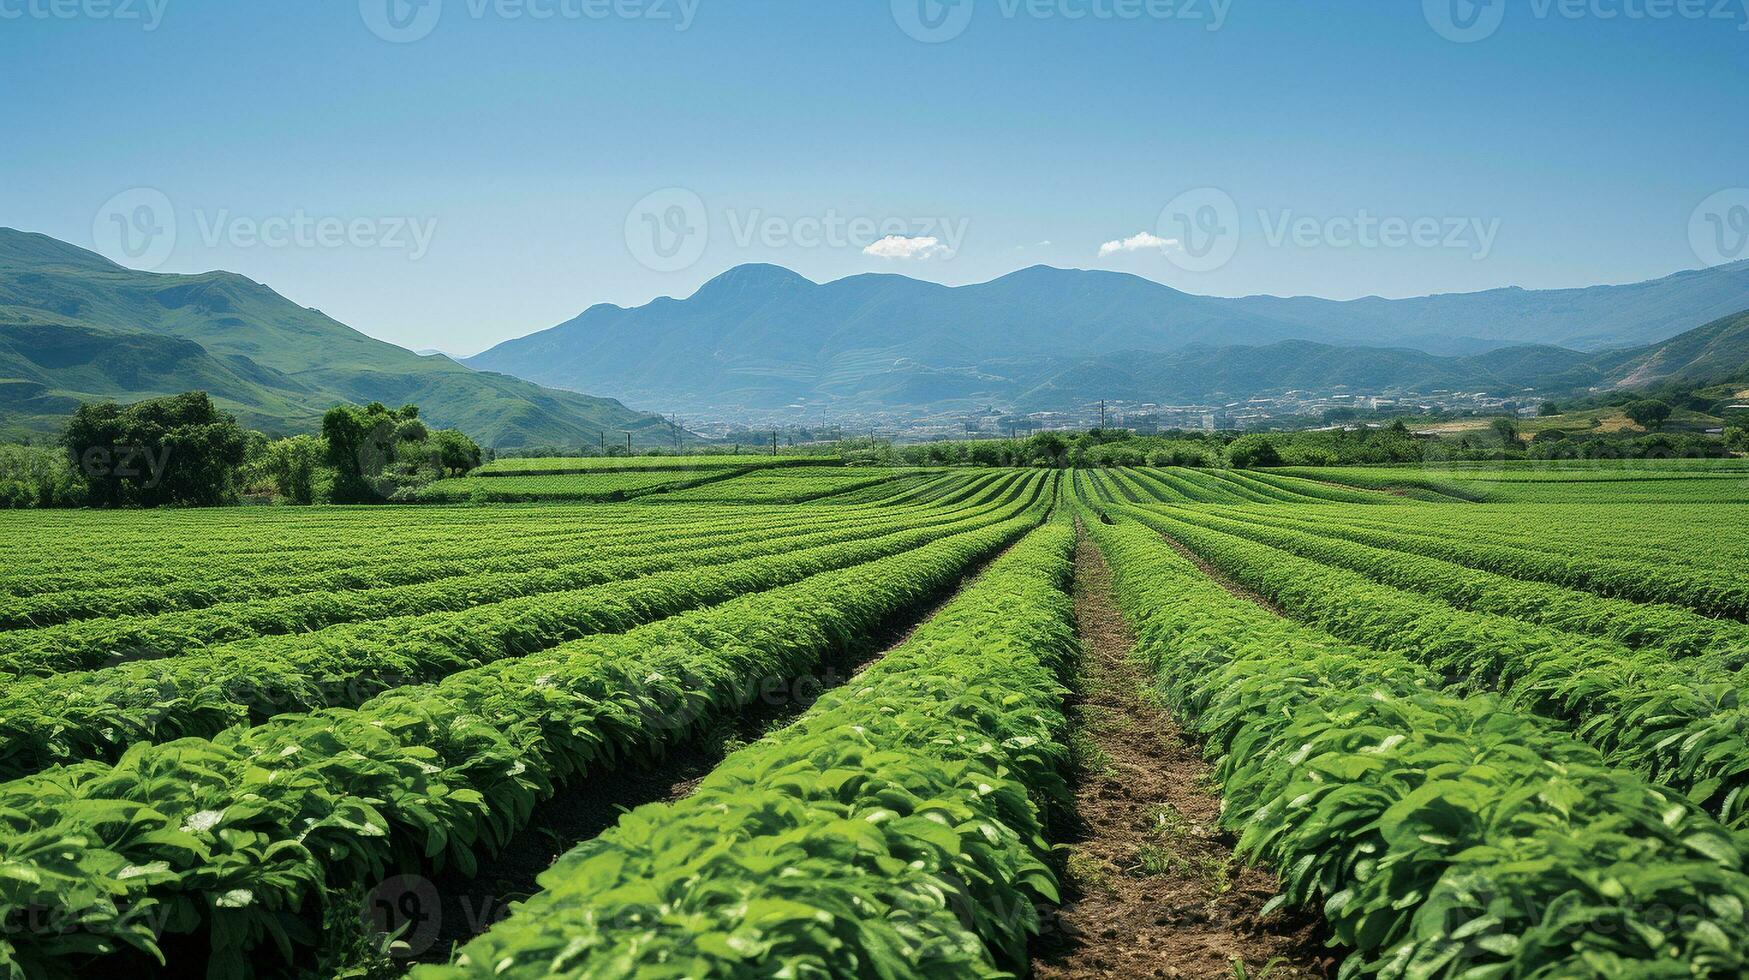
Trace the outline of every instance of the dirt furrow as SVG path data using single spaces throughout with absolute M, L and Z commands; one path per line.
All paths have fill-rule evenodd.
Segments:
M 1264 871 L 1246 866 L 1234 856 L 1232 839 L 1217 827 L 1220 805 L 1211 767 L 1195 744 L 1151 696 L 1143 672 L 1128 658 L 1135 639 L 1112 601 L 1109 569 L 1093 544 L 1083 536 L 1078 546 L 1076 565 L 1076 613 L 1085 650 L 1076 705 L 1077 825 L 1069 832 L 1065 903 L 1048 924 L 1035 954 L 1035 976 L 1048 979 L 1092 977 L 1285 978 L 1325 976 L 1329 963 L 1319 947 L 1316 920 L 1277 913 L 1264 918 L 1260 910 L 1278 891 L 1278 882 Z

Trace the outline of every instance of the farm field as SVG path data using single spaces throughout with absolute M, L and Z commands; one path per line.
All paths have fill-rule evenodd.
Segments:
M 0 513 L 0 976 L 40 977 L 946 976 L 1735 977 L 1749 975 L 1749 767 L 1743 674 L 1749 643 L 1749 465 L 1741 460 L 1379 468 L 906 469 L 704 456 L 680 471 L 634 461 L 505 460 L 418 505 Z

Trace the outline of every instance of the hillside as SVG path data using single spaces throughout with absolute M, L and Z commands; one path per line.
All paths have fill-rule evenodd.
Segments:
M 601 304 L 556 327 L 496 346 L 464 363 L 552 385 L 693 411 L 932 411 L 996 399 L 1037 407 L 1143 392 L 1155 402 L 1217 389 L 1235 396 L 1317 385 L 1333 371 L 1376 388 L 1515 386 L 1584 387 L 1605 379 L 1580 351 L 1638 347 L 1749 308 L 1749 262 L 1632 285 L 1549 291 L 1506 290 L 1405 300 L 1225 299 L 1190 295 L 1131 275 L 1034 267 L 977 286 L 947 287 L 894 275 L 862 275 L 819 285 L 780 267 L 753 264 L 729 270 L 683 300 L 663 298 L 633 310 Z M 1320 352 L 1367 347 L 1368 353 L 1328 356 L 1314 366 L 1296 357 L 1315 348 L 1274 348 L 1286 341 L 1317 344 Z M 1222 348 L 1255 361 L 1222 365 Z
M 79 399 L 110 398 L 123 401 L 194 388 L 206 390 L 251 425 L 273 432 L 308 431 L 336 401 L 416 403 L 434 424 L 461 428 L 492 446 L 595 442 L 605 430 L 613 440 L 630 430 L 641 443 L 666 443 L 671 437 L 666 423 L 614 400 L 547 388 L 508 376 L 476 371 L 441 355 L 423 356 L 374 339 L 235 273 L 168 275 L 132 271 L 90 252 L 45 236 L 0 228 L 0 430 L 52 432 Z
M 1638 387 L 1664 381 L 1703 384 L 1749 380 L 1749 312 L 1740 312 L 1657 344 L 1634 350 L 1600 356 L 1597 361 L 1615 386 Z

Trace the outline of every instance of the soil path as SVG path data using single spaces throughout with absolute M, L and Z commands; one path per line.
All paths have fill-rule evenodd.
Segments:
M 1212 782 L 1212 767 L 1163 707 L 1146 695 L 1145 678 L 1128 656 L 1135 639 L 1112 600 L 1109 569 L 1095 546 L 1083 535 L 1076 556 L 1076 614 L 1085 650 L 1074 747 L 1080 771 L 1076 793 L 1077 826 L 1069 840 L 1065 901 L 1035 952 L 1035 976 L 1048 979 L 1093 977 L 1286 978 L 1325 976 L 1330 965 L 1320 946 L 1315 918 L 1258 914 L 1279 889 L 1275 878 L 1234 858 L 1231 839 L 1217 827 L 1220 803 Z

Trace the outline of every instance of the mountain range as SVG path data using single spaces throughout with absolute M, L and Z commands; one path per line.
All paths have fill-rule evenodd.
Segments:
M 1508 289 L 1407 299 L 1225 298 L 1195 296 L 1125 273 L 1033 267 L 983 284 L 949 287 L 895 275 L 860 275 L 820 285 L 776 265 L 748 265 L 730 269 L 684 300 L 663 298 L 633 309 L 598 304 L 559 326 L 495 346 L 463 363 L 556 387 L 594 391 L 667 410 L 722 414 L 932 412 L 993 403 L 1020 410 L 1067 409 L 1104 397 L 1163 403 L 1230 399 L 1341 384 L 1378 390 L 1531 388 L 1565 392 L 1683 375 L 1687 364 L 1674 349 L 1643 363 L 1664 340 L 1749 310 L 1749 261 L 1635 284 L 1546 291 Z
M 461 428 L 485 445 L 578 444 L 621 439 L 628 430 L 643 444 L 666 444 L 672 437 L 667 422 L 613 400 L 549 388 L 510 376 L 474 370 L 442 355 L 423 356 L 375 339 L 237 274 L 219 272 L 187 276 L 131 271 L 89 251 L 46 236 L 0 228 L 0 433 L 40 435 L 57 432 L 81 400 L 132 400 L 202 389 L 246 425 L 272 433 L 310 432 L 319 428 L 321 414 L 338 402 L 414 403 L 437 426 Z
M 634 309 L 595 305 L 574 320 L 459 361 L 437 352 L 417 353 L 377 340 L 236 274 L 169 275 L 137 272 L 50 237 L 0 229 L 0 436 L 53 434 L 82 400 L 132 400 L 199 389 L 251 426 L 272 433 L 312 432 L 335 402 L 417 403 L 433 424 L 458 427 L 493 447 L 590 444 L 629 431 L 640 445 L 667 444 L 674 434 L 666 421 L 630 405 L 752 421 L 783 415 L 928 414 L 993 405 L 1016 411 L 1072 410 L 1101 399 L 1170 404 L 1228 402 L 1289 391 L 1347 389 L 1385 394 L 1453 390 L 1555 396 L 1677 379 L 1696 383 L 1749 377 L 1749 262 L 1637 284 L 1554 291 L 1505 290 L 1404 300 L 1198 297 L 1129 275 L 1035 267 L 975 286 L 948 287 L 894 275 L 864 275 L 820 285 L 774 265 L 730 269 L 684 300 L 664 298 Z

